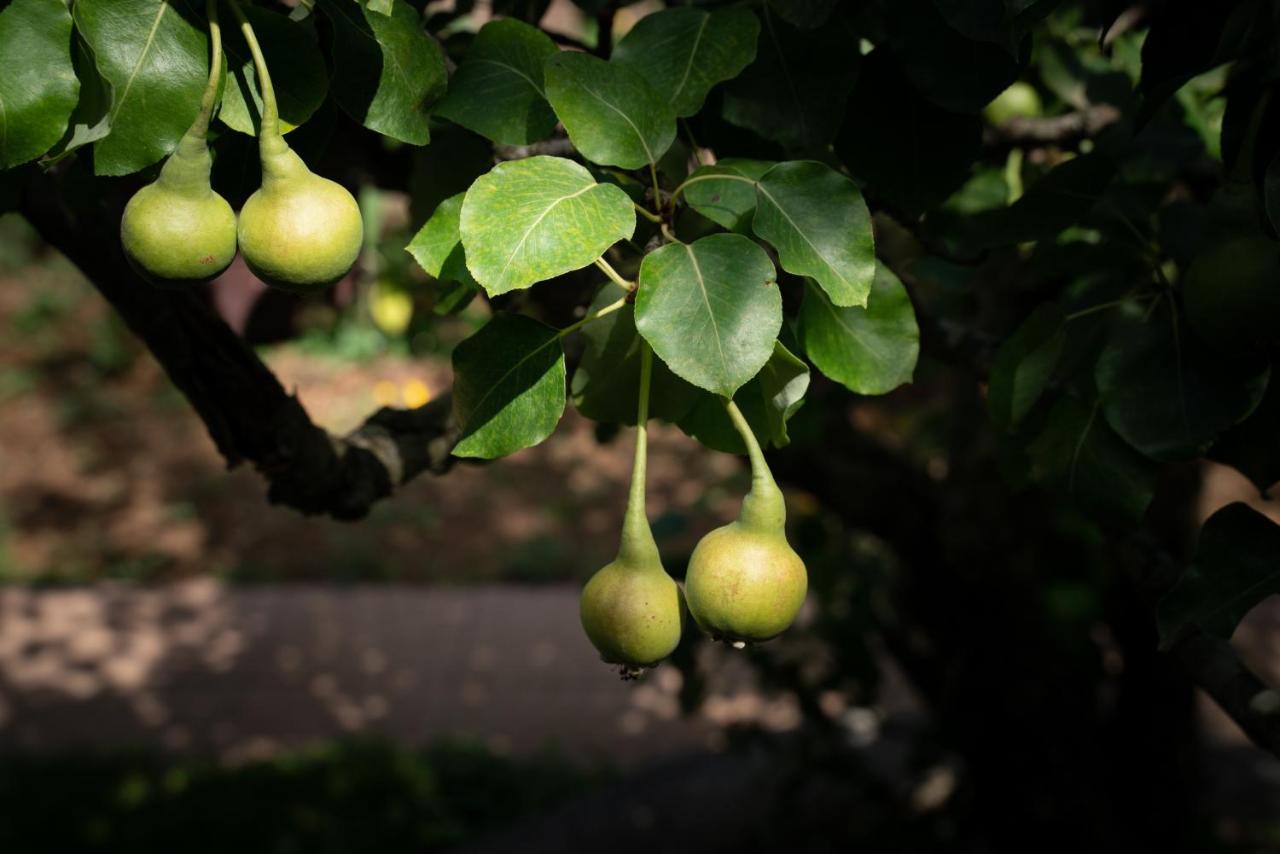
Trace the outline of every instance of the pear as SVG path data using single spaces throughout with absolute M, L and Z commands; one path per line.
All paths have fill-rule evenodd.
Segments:
M 222 68 L 221 38 L 214 5 L 209 6 L 211 57 L 210 75 L 197 117 L 162 168 L 157 179 L 137 192 L 127 203 L 121 222 L 121 242 L 129 262 L 142 276 L 158 286 L 180 286 L 208 281 L 223 272 L 235 257 L 237 239 L 235 214 L 226 200 L 212 189 L 210 179 L 212 160 L 206 138 L 219 87 Z
M 247 199 L 240 213 L 238 234 L 241 250 L 250 269 L 267 284 L 290 291 L 309 292 L 323 289 L 345 276 L 355 263 L 363 242 L 363 225 L 360 211 L 351 193 L 337 183 L 312 173 L 279 133 L 266 130 L 264 122 L 260 143 L 263 178 L 261 187 Z
M 580 602 L 580 619 L 585 632 L 606 663 L 618 665 L 623 678 L 635 678 L 644 669 L 655 665 L 674 651 L 681 638 L 684 610 L 680 587 L 665 571 L 645 513 L 648 396 L 652 354 L 642 342 L 639 416 L 631 485 L 617 558 L 593 575 L 584 588 Z
M 203 134 L 196 136 L 189 131 L 164 165 L 157 180 L 138 191 L 127 203 L 121 222 L 121 239 L 127 258 L 139 273 L 157 286 L 179 286 L 207 281 L 221 274 L 234 259 L 237 243 L 236 217 L 229 203 L 212 189 L 210 182 L 211 157 Z
M 281 130 L 276 98 L 265 59 L 252 28 L 237 0 L 232 3 L 253 58 L 263 103 L 258 133 L 263 182 L 244 204 L 239 217 L 238 239 L 247 265 L 263 282 L 281 289 L 304 293 L 319 291 L 347 275 L 357 259 L 363 242 L 363 221 L 354 197 L 338 183 L 314 174 L 284 140 Z
M 738 520 L 707 533 L 692 552 L 685 580 L 685 598 L 690 615 L 710 637 L 739 646 L 771 639 L 790 627 L 803 603 L 807 590 L 807 573 L 803 562 L 785 538 L 785 503 L 749 426 L 734 403 L 728 402 L 730 415 L 747 445 L 752 467 L 752 487 L 744 499 Z

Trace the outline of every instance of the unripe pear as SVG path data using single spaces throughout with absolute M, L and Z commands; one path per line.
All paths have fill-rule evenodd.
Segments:
M 674 651 L 681 638 L 684 608 L 679 586 L 665 571 L 645 513 L 648 395 L 651 377 L 652 353 L 642 343 L 639 414 L 631 485 L 617 558 L 593 575 L 584 588 L 580 602 L 580 617 L 585 632 L 606 663 L 619 665 L 623 678 L 635 678 L 642 669 L 653 666 Z
M 138 191 L 127 203 L 121 222 L 121 244 L 130 263 L 142 276 L 158 286 L 179 286 L 207 281 L 222 273 L 234 259 L 237 239 L 235 214 L 225 199 L 213 191 L 210 180 L 212 161 L 206 139 L 209 123 L 214 111 L 223 67 L 220 32 L 214 3 L 209 4 L 209 19 L 211 56 L 209 77 L 197 116 L 154 182 Z
M 357 260 L 363 239 L 363 222 L 356 201 L 343 186 L 312 173 L 278 134 L 263 130 L 261 144 L 263 179 L 261 187 L 246 200 L 239 217 L 239 239 L 241 250 L 250 269 L 267 284 L 292 291 L 309 292 L 322 289 L 344 277 Z
M 683 610 L 679 587 L 658 562 L 647 562 L 633 563 L 621 554 L 618 558 L 595 573 L 584 588 L 580 602 L 580 617 L 585 632 L 604 662 L 621 666 L 625 673 L 655 665 L 674 651 L 681 637 Z
M 211 189 L 210 180 L 211 157 L 203 138 L 196 139 L 188 135 L 164 165 L 157 180 L 138 191 L 127 204 L 121 223 L 121 239 L 127 257 L 140 274 L 158 286 L 177 286 L 208 281 L 223 272 L 234 259 L 237 243 L 235 214 L 226 200 Z
M 769 472 L 756 440 L 735 406 L 730 403 L 730 414 L 748 446 L 753 472 L 752 488 L 744 500 L 738 520 L 707 533 L 693 550 L 686 573 L 685 593 L 688 610 L 698 625 L 714 639 L 726 641 L 736 646 L 769 640 L 787 629 L 797 616 L 807 593 L 807 576 L 804 564 L 785 539 L 785 507 L 783 496 Z
M 1023 81 L 1016 81 L 994 98 L 983 110 L 983 115 L 992 125 L 1000 126 L 1016 118 L 1032 118 L 1040 116 L 1043 108 L 1038 92 L 1032 85 Z

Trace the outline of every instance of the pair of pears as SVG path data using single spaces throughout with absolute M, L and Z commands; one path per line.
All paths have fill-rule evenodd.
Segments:
M 738 647 L 771 639 L 790 626 L 804 601 L 808 581 L 804 564 L 785 538 L 785 509 L 782 494 L 770 476 L 757 474 L 737 520 L 707 533 L 691 553 L 683 592 L 663 567 L 648 523 L 624 526 L 618 557 L 599 571 L 587 582 L 581 597 L 580 614 L 584 630 L 606 663 L 620 665 L 624 676 L 632 677 L 671 654 L 680 641 L 685 607 L 704 633 Z
M 328 286 L 345 276 L 355 262 L 363 241 L 363 222 L 354 197 L 341 185 L 312 173 L 278 133 L 264 133 L 261 140 L 262 184 L 246 201 L 238 218 L 226 200 L 212 189 L 210 178 L 212 159 L 203 133 L 188 132 L 163 167 L 156 181 L 137 192 L 126 205 L 121 225 L 122 245 L 132 265 L 147 279 L 158 286 L 179 286 L 208 281 L 223 272 L 233 260 L 238 246 L 251 270 L 267 284 L 296 292 L 312 292 Z

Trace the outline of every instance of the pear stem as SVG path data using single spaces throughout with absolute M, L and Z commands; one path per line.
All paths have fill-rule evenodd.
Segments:
M 744 499 L 739 521 L 744 526 L 767 531 L 781 531 L 785 524 L 785 503 L 782 494 L 773 477 L 754 433 L 741 411 L 732 399 L 725 399 L 726 410 L 735 428 L 745 444 L 752 471 L 752 487 Z
M 199 113 L 188 131 L 187 136 L 202 140 L 206 137 L 216 103 L 221 79 L 223 62 L 221 32 L 217 9 L 217 0 L 207 0 L 206 11 L 210 36 L 210 70 L 207 84 L 202 96 Z
M 621 541 L 618 557 L 620 561 L 636 566 L 652 566 L 660 564 L 660 556 L 647 519 L 646 508 L 647 426 L 652 368 L 652 354 L 647 342 L 640 338 L 640 373 L 636 440 L 629 496 L 624 518 Z
M 259 88 L 263 103 L 263 107 L 259 122 L 259 132 L 260 146 L 264 149 L 264 153 L 272 153 L 285 147 L 280 130 L 278 109 L 276 97 L 264 55 L 253 28 L 238 0 L 228 0 L 240 24 L 241 30 L 254 62 Z

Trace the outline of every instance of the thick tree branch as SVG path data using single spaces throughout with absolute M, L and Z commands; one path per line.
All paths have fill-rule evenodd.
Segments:
M 134 273 L 123 254 L 118 237 L 121 201 L 117 194 L 93 200 L 78 210 L 65 204 L 69 194 L 54 175 L 35 174 L 21 196 L 20 210 L 47 242 L 69 258 L 114 307 L 194 407 L 230 468 L 248 460 L 269 482 L 268 500 L 311 514 L 326 514 L 342 519 L 360 518 L 379 499 L 424 470 L 447 470 L 455 434 L 447 395 L 415 411 L 381 410 L 350 436 L 335 437 L 313 424 L 299 401 L 287 392 L 254 352 L 191 290 L 163 290 L 152 287 Z
M 1054 117 L 1018 117 L 988 130 L 985 142 L 988 148 L 1006 148 L 1056 146 L 1072 146 L 1085 139 L 1092 138 L 1121 119 L 1121 112 L 1110 104 L 1096 104 L 1084 109 Z

